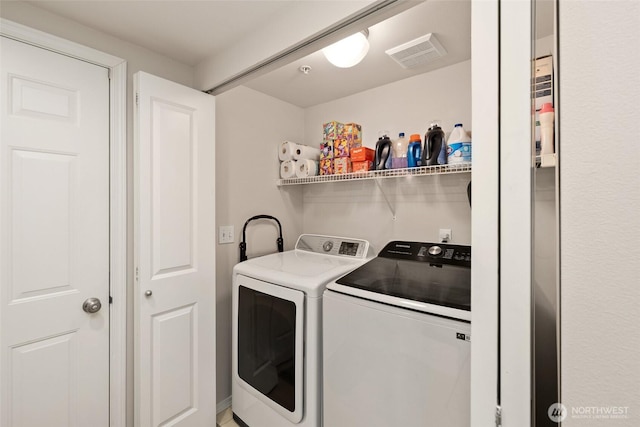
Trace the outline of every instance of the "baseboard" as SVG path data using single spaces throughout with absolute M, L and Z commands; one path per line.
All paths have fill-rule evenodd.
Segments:
M 231 407 L 232 401 L 232 396 L 228 396 L 228 397 L 221 401 L 217 403 L 216 412 L 218 414 L 222 412 L 228 408 Z

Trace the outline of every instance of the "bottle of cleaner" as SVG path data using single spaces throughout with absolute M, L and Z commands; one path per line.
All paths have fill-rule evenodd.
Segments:
M 408 142 L 405 136 L 405 132 L 400 132 L 398 138 L 393 143 L 393 147 L 392 168 L 396 169 L 399 168 L 407 168 L 407 158 Z
M 407 153 L 407 167 L 411 168 L 415 167 L 419 167 L 421 164 L 421 159 L 422 145 L 421 138 L 420 134 L 412 134 L 410 137 Z
M 462 123 L 457 123 L 452 131 L 447 142 L 447 159 L 448 163 L 452 163 L 471 162 L 471 139 L 467 132 L 464 129 Z
M 554 147 L 554 109 L 551 103 L 543 104 L 539 113 L 540 131 L 540 155 L 552 154 L 555 152 Z

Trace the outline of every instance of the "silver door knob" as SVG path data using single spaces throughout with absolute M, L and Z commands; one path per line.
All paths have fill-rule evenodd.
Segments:
M 98 312 L 101 308 L 101 303 L 99 299 L 97 298 L 88 298 L 83 304 L 83 310 L 88 313 L 94 313 Z
M 151 290 L 147 290 L 146 292 L 145 290 L 145 296 L 149 297 L 150 296 L 152 295 L 152 291 Z

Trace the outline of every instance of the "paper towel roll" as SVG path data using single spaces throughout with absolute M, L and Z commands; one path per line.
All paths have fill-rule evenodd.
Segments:
M 303 159 L 297 161 L 295 172 L 297 178 L 304 178 L 312 176 L 316 176 L 318 173 L 318 162 L 314 160 Z
M 320 149 L 312 147 L 298 144 L 293 154 L 293 159 L 296 160 L 306 159 L 315 160 L 319 160 L 320 154 Z
M 294 154 L 298 145 L 296 143 L 289 141 L 285 141 L 280 144 L 279 151 L 279 157 L 280 161 L 290 160 L 294 159 Z
M 295 178 L 296 174 L 297 162 L 293 160 L 286 160 L 281 163 L 280 170 L 280 175 L 282 179 L 286 179 Z

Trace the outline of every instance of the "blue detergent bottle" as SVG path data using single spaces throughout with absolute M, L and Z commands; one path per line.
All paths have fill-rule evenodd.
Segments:
M 407 167 L 411 168 L 415 167 L 419 167 L 421 164 L 421 159 L 422 147 L 421 136 L 418 134 L 412 134 L 410 137 L 410 141 L 408 146 L 407 155 Z

